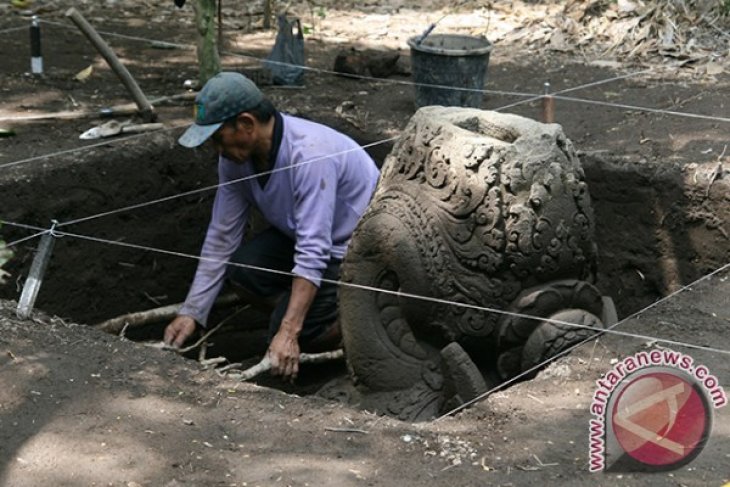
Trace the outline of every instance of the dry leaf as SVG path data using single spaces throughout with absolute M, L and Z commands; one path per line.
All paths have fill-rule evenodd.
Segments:
M 11 0 L 11 5 L 16 8 L 20 8 L 22 9 L 27 8 L 32 4 L 32 0 Z
M 627 14 L 635 12 L 637 8 L 636 4 L 629 0 L 617 0 L 617 6 L 619 13 L 623 14 Z
M 556 30 L 550 38 L 549 44 L 549 48 L 552 50 L 565 52 L 571 50 L 570 44 L 567 42 L 566 37 L 560 30 Z
M 721 64 L 713 62 L 710 62 L 706 64 L 705 68 L 708 75 L 715 75 L 720 74 L 724 71 L 724 67 Z
M 88 67 L 82 70 L 75 75 L 73 79 L 81 82 L 85 81 L 89 78 L 93 71 L 93 65 L 89 65 Z

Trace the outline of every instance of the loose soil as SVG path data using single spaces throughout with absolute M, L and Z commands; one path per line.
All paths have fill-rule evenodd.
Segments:
M 306 368 L 294 387 L 270 378 L 258 385 L 231 382 L 193 361 L 72 323 L 92 324 L 123 313 L 182 301 L 194 271 L 195 259 L 65 236 L 58 239 L 32 321 L 17 320 L 12 301 L 1 301 L 0 322 L 0 483 L 7 485 L 522 485 L 539 482 L 549 485 L 720 485 L 729 480 L 730 424 L 728 408 L 717 409 L 710 443 L 693 463 L 670 473 L 588 475 L 588 426 L 594 383 L 615 361 L 649 346 L 650 340 L 606 335 L 554 363 L 534 380 L 500 391 L 453 418 L 412 425 L 311 395 L 324 381 L 346 375 L 343 363 Z M 213 195 L 201 189 L 216 183 L 214 156 L 206 149 L 187 151 L 174 145 L 179 128 L 18 164 L 23 160 L 95 144 L 77 139 L 81 132 L 101 122 L 98 118 L 23 120 L 17 118 L 64 111 L 94 111 L 129 101 L 123 87 L 92 48 L 61 14 L 75 4 L 99 30 L 169 42 L 193 44 L 190 5 L 178 12 L 169 1 L 65 2 L 41 15 L 63 25 L 43 24 L 45 76 L 30 77 L 26 30 L 3 31 L 29 22 L 19 11 L 3 6 L 1 22 L 0 127 L 15 130 L 16 136 L 0 139 L 0 219 L 48 229 L 51 218 L 64 222 L 189 191 L 201 190 L 185 197 L 64 227 L 66 232 L 194 256 L 200 247 Z M 556 118 L 581 152 L 597 216 L 600 289 L 615 298 L 623 318 L 730 262 L 730 188 L 725 155 L 727 121 L 683 118 L 558 100 Z M 263 87 L 280 109 L 332 125 L 365 144 L 395 137 L 412 115 L 414 98 L 408 76 L 393 76 L 390 81 L 358 80 L 308 71 L 303 89 Z M 400 49 L 407 61 L 406 39 L 443 15 L 442 5 L 413 6 L 401 1 L 398 6 L 327 9 L 321 17 L 298 5 L 303 18 L 315 28 L 307 40 L 307 66 L 330 70 L 338 50 L 347 47 Z M 618 330 L 729 350 L 730 290 L 727 272 L 720 272 L 620 325 Z M 727 75 L 703 76 L 653 63 L 651 73 L 570 93 L 585 98 L 728 118 L 725 96 L 730 92 Z M 488 89 L 539 94 L 546 80 L 557 91 L 641 70 L 648 66 L 593 62 L 576 54 L 498 44 L 490 58 Z M 183 81 L 196 78 L 194 51 L 105 36 L 149 97 L 183 93 Z M 260 18 L 226 6 L 226 49 L 262 58 L 271 48 L 274 33 L 257 29 Z M 0 298 L 16 300 L 37 240 L 17 245 L 9 282 L 0 288 Z M 261 316 L 250 315 L 237 329 L 234 353 L 248 358 L 262 348 Z M 723 384 L 730 381 L 730 367 L 722 354 L 675 347 L 707 365 Z M 159 107 L 159 119 L 171 127 L 188 123 L 191 107 L 179 101 Z M 483 108 L 496 109 L 523 98 L 488 93 Z M 1 228 L 5 242 L 23 238 L 34 232 L 7 224 Z M 223 64 L 231 70 L 256 67 L 251 60 L 227 54 Z M 535 102 L 506 110 L 536 119 L 540 113 Z M 380 143 L 369 150 L 381 164 L 392 143 Z M 72 76 L 91 64 L 95 70 L 85 83 Z M 468 25 L 469 11 L 448 26 Z M 158 327 L 146 331 L 146 339 L 160 334 Z

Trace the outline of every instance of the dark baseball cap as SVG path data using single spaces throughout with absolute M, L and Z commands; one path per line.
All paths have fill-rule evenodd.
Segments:
M 263 94 L 253 82 L 242 74 L 233 72 L 222 72 L 209 79 L 195 98 L 195 122 L 183 134 L 178 140 L 179 144 L 191 148 L 201 145 L 228 119 L 257 106 L 264 98 Z

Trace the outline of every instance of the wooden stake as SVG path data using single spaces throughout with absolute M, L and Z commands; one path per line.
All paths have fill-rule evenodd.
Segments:
M 555 101 L 553 97 L 549 95 L 550 89 L 550 83 L 545 81 L 544 86 L 544 95 L 542 98 L 542 123 L 555 123 Z
M 55 237 L 51 231 L 42 235 L 38 250 L 31 265 L 28 277 L 25 282 L 17 308 L 17 316 L 21 319 L 25 319 L 29 318 L 32 311 L 45 274 L 46 269 L 53 249 Z

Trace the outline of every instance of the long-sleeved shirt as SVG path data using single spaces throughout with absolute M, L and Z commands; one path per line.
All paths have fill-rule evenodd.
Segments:
M 283 123 L 280 145 L 270 174 L 263 187 L 258 180 L 252 162 L 238 164 L 221 156 L 218 163 L 219 183 L 209 225 L 195 277 L 185 302 L 178 314 L 191 316 L 205 327 L 211 307 L 223 284 L 227 261 L 241 243 L 250 207 L 256 207 L 270 224 L 295 241 L 294 275 L 302 277 L 319 286 L 321 277 L 331 258 L 342 259 L 357 222 L 366 209 L 377 183 L 379 172 L 372 159 L 350 138 L 321 124 L 282 114 L 276 123 Z

